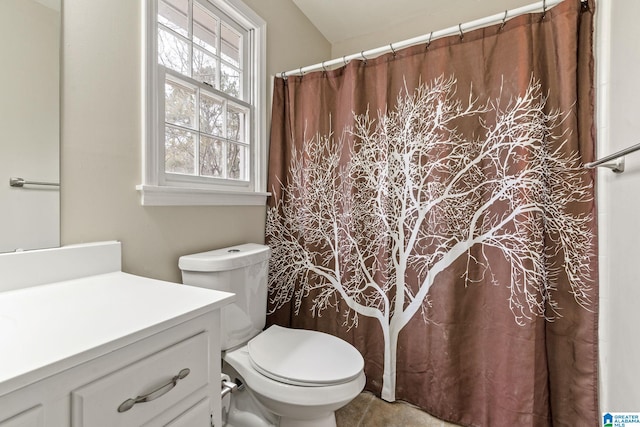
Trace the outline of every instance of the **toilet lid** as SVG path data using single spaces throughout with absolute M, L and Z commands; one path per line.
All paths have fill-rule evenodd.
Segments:
M 277 381 L 295 385 L 314 386 L 323 386 L 348 382 L 360 375 L 364 367 L 364 361 L 360 353 L 351 344 L 331 335 L 315 331 L 285 328 L 274 325 L 249 341 L 248 350 L 251 362 L 255 369 L 264 375 Z

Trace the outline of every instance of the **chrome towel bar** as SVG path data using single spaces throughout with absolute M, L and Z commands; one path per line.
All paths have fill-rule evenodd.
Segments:
M 59 188 L 60 184 L 59 183 L 51 182 L 29 181 L 22 178 L 16 177 L 10 177 L 9 184 L 12 187 L 22 187 L 25 185 L 31 185 L 54 186 L 58 186 Z
M 639 143 L 602 158 L 593 162 L 587 163 L 585 165 L 586 168 L 605 167 L 611 169 L 613 172 L 618 173 L 624 172 L 625 168 L 625 162 L 623 156 L 630 153 L 640 150 L 640 143 Z

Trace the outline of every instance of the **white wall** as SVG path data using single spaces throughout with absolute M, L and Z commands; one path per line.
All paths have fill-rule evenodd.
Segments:
M 181 281 L 177 262 L 180 255 L 245 242 L 264 242 L 265 207 L 142 207 L 135 186 L 141 183 L 141 50 L 140 46 L 141 22 L 140 5 L 143 0 L 64 0 L 63 17 L 63 43 L 61 181 L 62 244 L 67 244 L 105 240 L 121 240 L 123 250 L 123 269 L 130 273 L 173 281 Z M 250 0 L 246 3 L 267 21 L 267 75 L 306 63 L 319 61 L 330 55 L 330 45 L 290 0 Z
M 59 242 L 60 221 L 59 216 L 59 189 L 55 187 L 33 186 L 13 188 L 8 185 L 10 177 L 19 177 L 34 181 L 59 182 L 59 34 L 60 22 L 59 11 L 44 6 L 36 1 L 24 0 L 1 0 L 0 5 L 0 83 L 1 87 L 0 102 L 0 252 L 57 246 Z
M 601 407 L 603 411 L 640 411 L 640 344 L 637 329 L 640 324 L 640 274 L 638 270 L 640 257 L 640 151 L 626 156 L 626 171 L 618 175 L 604 169 L 599 171 L 600 264 L 601 273 L 600 292 Z M 636 0 L 617 0 L 599 2 L 597 42 L 598 86 L 599 106 L 598 117 L 598 150 L 601 156 L 609 154 L 640 142 L 640 105 L 638 101 L 640 94 L 640 28 L 636 20 L 640 14 L 640 3 Z

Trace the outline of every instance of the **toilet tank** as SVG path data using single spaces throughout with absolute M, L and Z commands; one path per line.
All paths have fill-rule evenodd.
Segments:
M 268 262 L 271 252 L 268 246 L 251 243 L 183 256 L 179 258 L 179 266 L 182 272 L 183 284 L 230 292 L 236 295 L 235 302 L 222 308 L 221 315 L 222 319 L 221 342 L 223 351 L 243 344 L 263 330 L 266 321 L 267 299 L 267 284 Z

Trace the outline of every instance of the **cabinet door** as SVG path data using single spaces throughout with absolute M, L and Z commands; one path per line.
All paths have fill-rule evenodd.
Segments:
M 16 415 L 8 419 L 0 421 L 0 427 L 44 427 L 44 417 L 43 410 L 42 406 L 39 405 L 26 411 Z
M 211 427 L 210 401 L 210 398 L 205 398 L 170 422 L 164 427 Z

